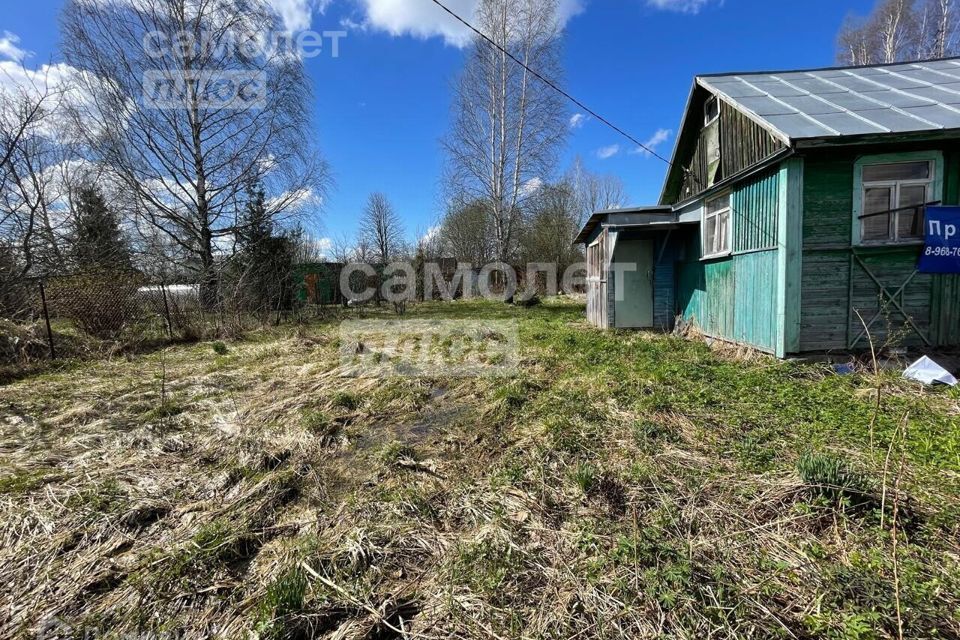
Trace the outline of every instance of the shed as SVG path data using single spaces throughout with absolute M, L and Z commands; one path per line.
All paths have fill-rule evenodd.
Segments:
M 591 322 L 605 328 L 634 327 L 670 328 L 678 317 L 697 325 L 708 335 L 783 356 L 802 353 L 865 348 L 868 328 L 873 338 L 929 348 L 960 344 L 960 274 L 921 274 L 916 265 L 924 246 L 923 221 L 928 205 L 960 203 L 960 59 L 890 65 L 699 76 L 694 80 L 659 205 L 593 215 L 576 241 L 588 246 L 588 309 Z M 617 266 L 628 260 L 638 265 L 636 272 L 625 272 Z

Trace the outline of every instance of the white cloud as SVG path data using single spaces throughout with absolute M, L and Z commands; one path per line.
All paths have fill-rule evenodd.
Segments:
M 651 155 L 651 151 L 655 151 L 660 145 L 669 140 L 672 135 L 672 130 L 666 129 L 659 129 L 645 142 L 643 147 L 639 147 L 632 151 L 633 154 L 639 154 L 648 157 Z
M 521 196 L 528 197 L 534 194 L 544 186 L 544 181 L 538 176 L 527 181 L 521 186 L 520 191 Z
M 3 35 L 0 38 L 0 58 L 5 58 L 17 62 L 22 62 L 25 58 L 30 57 L 31 53 L 19 47 L 20 42 L 20 38 L 15 34 L 8 31 L 3 31 Z
M 333 239 L 326 237 L 311 239 L 308 241 L 322 258 L 326 260 L 331 258 L 334 245 Z
M 25 96 L 34 101 L 45 95 L 43 117 L 39 123 L 36 133 L 52 138 L 63 140 L 73 131 L 66 109 L 71 106 L 92 109 L 95 103 L 94 98 L 77 84 L 82 73 L 72 66 L 61 63 L 50 65 L 45 64 L 35 69 L 26 68 L 18 62 L 10 60 L 0 60 L 0 93 L 19 96 Z
M 426 244 L 434 241 L 440 236 L 442 229 L 442 225 L 436 225 L 430 227 L 422 237 L 420 242 Z
M 580 113 L 576 113 L 571 117 L 569 121 L 569 125 L 571 129 L 578 129 L 582 127 L 590 118 L 584 114 Z
M 647 0 L 648 6 L 661 10 L 671 11 L 680 13 L 697 14 L 709 4 L 713 3 L 716 0 Z M 717 3 L 722 5 L 722 0 Z
M 619 154 L 621 148 L 619 144 L 616 144 L 601 148 L 596 151 L 596 154 L 599 159 L 604 160 L 611 158 Z
M 314 13 L 322 14 L 332 0 L 268 0 L 268 2 L 282 19 L 286 29 L 292 32 L 307 30 L 311 27 Z
M 447 44 L 460 48 L 467 46 L 471 41 L 473 33 L 430 0 L 361 0 L 366 15 L 365 20 L 367 25 L 395 36 L 407 35 L 423 39 L 441 36 Z M 453 12 L 467 20 L 472 21 L 480 0 L 446 0 L 445 3 Z M 558 10 L 561 25 L 565 25 L 570 19 L 582 11 L 581 0 L 560 0 Z

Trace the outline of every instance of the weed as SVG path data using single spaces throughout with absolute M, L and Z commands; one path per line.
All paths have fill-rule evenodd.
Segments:
M 342 429 L 342 425 L 334 420 L 324 411 L 315 409 L 305 410 L 301 415 L 300 424 L 307 431 L 317 437 L 323 446 L 330 446 L 334 444 Z
M 224 356 L 228 354 L 229 350 L 227 346 L 224 342 L 220 341 L 212 342 L 212 349 L 216 355 L 220 356 Z
M 180 415 L 186 411 L 186 407 L 179 403 L 168 400 L 161 403 L 157 406 L 145 412 L 142 416 L 142 420 L 146 422 L 161 422 Z
M 865 477 L 851 469 L 846 461 L 834 453 L 806 453 L 797 461 L 797 470 L 804 483 L 815 495 L 819 495 L 834 501 L 841 498 L 846 498 L 858 503 L 862 503 L 869 493 L 869 486 Z
M 404 459 L 416 460 L 416 452 L 414 448 L 399 441 L 394 441 L 385 445 L 379 453 L 379 458 L 382 463 L 388 466 L 395 465 Z
M 94 513 L 105 514 L 116 512 L 127 504 L 127 495 L 116 479 L 110 478 L 98 484 L 89 486 L 78 493 L 70 496 L 65 504 L 72 509 L 83 509 Z
M 288 618 L 297 615 L 303 611 L 308 584 L 306 573 L 299 565 L 284 571 L 268 585 L 265 596 L 259 607 L 259 614 L 260 622 L 256 625 L 262 639 L 284 638 L 287 630 L 290 625 Z
M 0 494 L 21 494 L 28 493 L 50 483 L 60 480 L 62 476 L 56 474 L 52 474 L 47 470 L 42 470 L 18 473 L 0 478 Z
M 599 473 L 596 467 L 589 463 L 579 463 L 574 470 L 572 477 L 574 481 L 584 494 L 588 494 L 595 485 L 598 479 Z
M 491 539 L 482 540 L 460 546 L 455 555 L 451 567 L 451 578 L 454 583 L 465 584 L 476 593 L 490 595 L 500 591 L 510 576 L 519 568 L 520 560 L 513 547 Z
M 356 394 L 344 391 L 342 391 L 335 394 L 332 399 L 331 403 L 334 408 L 338 408 L 350 411 L 355 411 L 359 408 L 361 403 L 360 399 Z

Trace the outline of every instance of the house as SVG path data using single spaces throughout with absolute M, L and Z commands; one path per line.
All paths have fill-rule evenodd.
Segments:
M 867 332 L 880 341 L 893 331 L 899 344 L 930 347 L 960 344 L 960 276 L 918 273 L 917 262 L 922 249 L 925 205 L 960 204 L 960 58 L 918 63 L 798 71 L 700 76 L 695 79 L 658 206 L 599 212 L 589 219 L 576 241 L 587 246 L 589 319 L 600 328 L 671 328 L 678 318 L 697 325 L 709 336 L 750 346 L 782 357 L 793 354 L 867 348 Z

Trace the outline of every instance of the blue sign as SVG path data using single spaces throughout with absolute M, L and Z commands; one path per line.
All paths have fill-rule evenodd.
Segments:
M 926 246 L 923 251 L 918 268 L 921 273 L 946 274 L 953 274 L 960 273 L 960 206 L 933 206 L 926 208 L 926 214 L 924 223 L 926 234 Z

